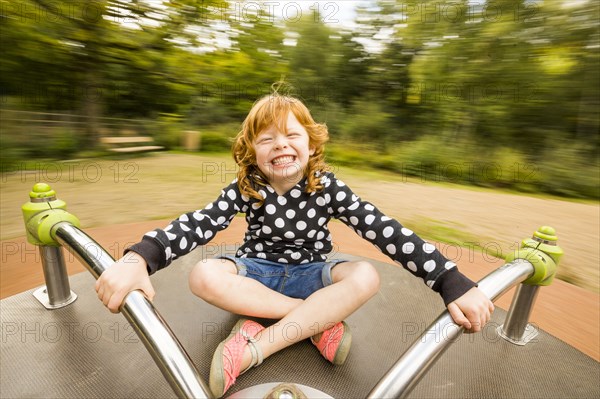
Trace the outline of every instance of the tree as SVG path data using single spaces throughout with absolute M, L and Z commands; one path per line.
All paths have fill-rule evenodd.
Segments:
M 290 81 L 295 86 L 298 93 L 302 96 L 309 106 L 319 104 L 323 99 L 335 96 L 335 87 L 331 85 L 335 80 L 336 57 L 339 40 L 336 36 L 336 32 L 321 21 L 310 16 L 303 16 L 298 22 L 288 22 L 287 29 L 297 37 L 295 46 L 290 46 L 286 54 L 290 62 Z
M 180 73 L 181 68 L 189 58 L 186 53 L 202 42 L 194 26 L 211 27 L 210 22 L 219 17 L 212 9 L 227 6 L 225 1 L 187 1 L 165 2 L 162 8 L 154 8 L 149 2 L 120 0 L 83 2 L 31 0 L 7 8 L 5 14 L 6 28 L 2 40 L 9 46 L 1 68 L 4 76 L 8 76 L 6 88 L 7 95 L 16 94 L 23 87 L 34 87 L 33 92 L 49 93 L 57 85 L 72 94 L 67 99 L 42 96 L 41 106 L 51 110 L 59 106 L 72 110 L 79 110 L 85 117 L 86 134 L 84 144 L 90 148 L 96 144 L 99 130 L 98 118 L 106 112 L 145 115 L 157 112 L 172 111 L 191 94 L 189 87 L 194 84 L 194 79 Z M 23 97 L 32 97 L 27 92 Z

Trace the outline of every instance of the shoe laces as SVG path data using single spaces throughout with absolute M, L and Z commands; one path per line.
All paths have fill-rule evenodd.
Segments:
M 344 334 L 344 325 L 340 322 L 333 327 L 323 332 L 321 339 L 318 345 L 321 352 L 328 360 L 332 361 L 338 348 Z

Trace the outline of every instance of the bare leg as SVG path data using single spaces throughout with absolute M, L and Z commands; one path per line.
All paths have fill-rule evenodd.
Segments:
M 332 271 L 334 284 L 317 291 L 300 304 L 295 307 L 277 323 L 258 334 L 256 338 L 265 358 L 284 348 L 332 327 L 336 323 L 342 321 L 369 300 L 379 289 L 379 277 L 374 267 L 368 262 L 360 261 L 339 264 Z M 247 347 L 242 364 L 242 370 L 250 364 L 251 356 Z
M 190 288 L 193 293 L 207 302 L 227 311 L 238 314 L 264 318 L 279 319 L 283 318 L 295 308 L 304 302 L 302 299 L 288 297 L 275 291 L 252 279 L 237 275 L 237 270 L 233 262 L 225 259 L 210 259 L 198 263 L 193 269 L 189 277 Z

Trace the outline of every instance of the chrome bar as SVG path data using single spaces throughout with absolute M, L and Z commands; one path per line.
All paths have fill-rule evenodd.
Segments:
M 76 300 L 77 295 L 70 290 L 70 285 L 63 254 L 62 247 L 56 246 L 41 245 L 39 248 L 43 268 L 43 272 L 46 285 L 34 291 L 33 295 L 42 305 L 48 309 L 54 309 L 61 308 L 68 305 Z
M 120 310 L 130 323 L 150 353 L 177 396 L 181 398 L 201 398 L 212 399 L 213 397 L 208 387 L 202 379 L 189 357 L 171 330 L 150 301 L 148 301 L 140 291 L 133 291 L 126 298 Z M 114 263 L 114 259 L 97 243 L 83 232 L 68 222 L 60 222 L 53 229 L 53 234 L 58 242 L 70 250 L 92 274 L 96 279 L 109 267 Z
M 452 343 L 456 341 L 464 329 L 455 324 L 448 311 L 444 311 L 390 369 L 370 392 L 368 398 L 374 399 L 391 398 L 402 398 L 406 397 L 428 370 Z M 511 288 L 525 280 L 534 273 L 533 265 L 527 261 L 519 259 L 498 268 L 482 279 L 479 283 L 479 287 L 488 298 L 493 301 L 499 297 Z
M 497 329 L 499 335 L 510 342 L 519 345 L 525 345 L 539 334 L 536 328 L 528 324 L 529 318 L 540 287 L 536 285 L 520 285 L 516 292 L 505 320 L 505 323 Z

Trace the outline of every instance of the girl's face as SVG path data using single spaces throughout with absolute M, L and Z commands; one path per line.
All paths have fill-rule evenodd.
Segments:
M 258 167 L 278 194 L 283 195 L 302 179 L 310 157 L 316 151 L 310 147 L 308 133 L 292 112 L 288 112 L 285 131 L 281 132 L 277 126 L 272 125 L 257 135 L 253 143 Z

